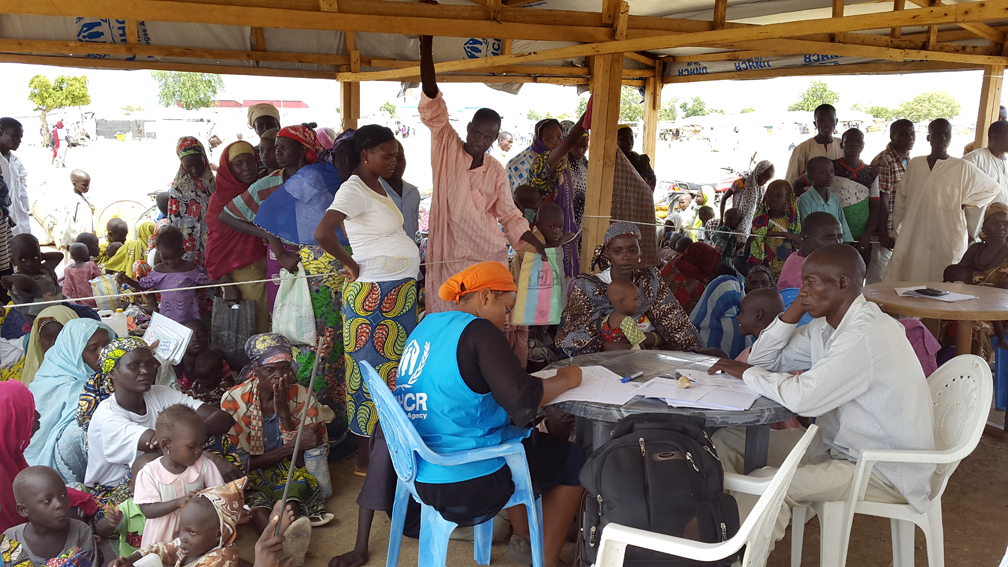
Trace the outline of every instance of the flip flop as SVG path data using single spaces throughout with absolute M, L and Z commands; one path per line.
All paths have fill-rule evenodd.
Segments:
M 331 522 L 334 518 L 334 514 L 326 512 L 309 516 L 310 523 L 312 527 L 318 527 L 323 526 Z
M 306 553 L 310 544 L 312 526 L 308 517 L 300 517 L 292 523 L 284 533 L 285 539 L 283 546 L 285 558 L 290 557 L 294 559 L 291 567 L 301 567 L 304 562 Z
M 533 565 L 532 550 L 530 540 L 518 535 L 512 535 L 508 547 L 508 554 L 510 558 L 523 565 Z

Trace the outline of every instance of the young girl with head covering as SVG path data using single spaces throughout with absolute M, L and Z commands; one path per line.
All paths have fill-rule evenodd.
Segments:
M 765 265 L 770 271 L 773 283 L 777 281 L 787 258 L 800 244 L 801 223 L 800 214 L 788 182 L 780 179 L 770 184 L 753 222 L 749 243 L 748 266 Z
M 169 192 L 168 213 L 168 223 L 180 229 L 183 233 L 186 251 L 183 258 L 203 266 L 207 238 L 206 209 L 210 199 L 215 190 L 215 180 L 203 145 L 195 137 L 187 136 L 179 139 L 176 152 L 180 161 L 180 167 L 173 181 Z
M 37 421 L 34 400 L 28 388 L 16 381 L 0 382 L 0 422 L 3 426 L 0 436 L 0 532 L 25 522 L 25 518 L 18 513 L 13 491 L 13 482 L 18 473 L 28 467 L 24 454 L 34 432 Z
M 82 318 L 69 320 L 60 332 L 52 348 L 47 352 L 29 388 L 37 401 L 37 409 L 40 415 L 40 426 L 24 455 L 30 465 L 43 465 L 56 469 L 69 484 L 83 482 L 87 462 L 84 431 L 76 422 L 79 399 L 88 379 L 100 369 L 98 362 L 100 351 L 117 335 L 111 328 L 95 320 Z
M 67 306 L 56 305 L 44 309 L 34 321 L 32 327 L 21 376 L 21 382 L 27 386 L 34 380 L 35 375 L 43 361 L 45 353 L 54 345 L 56 339 L 66 323 L 78 318 L 77 314 Z
M 384 126 L 366 125 L 335 147 L 337 160 L 343 167 L 343 175 L 346 179 L 314 232 L 315 240 L 346 267 L 347 275 L 343 295 L 343 317 L 349 332 L 344 335 L 344 350 L 347 355 L 347 410 L 351 432 L 357 436 L 359 449 L 355 474 L 365 477 L 368 464 L 368 440 L 377 422 L 377 414 L 372 400 L 360 380 L 359 361 L 367 360 L 391 386 L 395 384 L 395 371 L 407 337 L 417 324 L 417 295 L 416 282 L 419 272 L 419 250 L 403 230 L 403 216 L 389 195 L 392 189 L 383 178 L 391 176 L 396 166 L 398 144 L 392 131 Z M 335 230 L 344 226 L 353 251 L 352 257 L 341 245 Z
M 647 338 L 640 347 L 688 351 L 694 351 L 699 347 L 696 329 L 656 270 L 642 265 L 640 243 L 641 233 L 635 225 L 624 222 L 613 222 L 606 233 L 603 244 L 596 248 L 592 267 L 597 266 L 606 268 L 598 274 L 583 274 L 576 277 L 557 332 L 556 345 L 572 356 L 614 349 L 630 348 L 629 343 L 603 341 L 603 333 L 623 334 L 620 330 L 608 328 L 607 317 L 614 309 L 607 295 L 607 285 L 614 280 L 630 280 L 640 291 L 639 311 L 633 315 Z
M 269 313 L 264 282 L 246 283 L 266 279 L 266 249 L 263 239 L 237 231 L 221 221 L 219 217 L 225 206 L 248 189 L 257 179 L 256 158 L 253 146 L 244 140 L 228 145 L 222 153 L 216 181 L 216 191 L 209 201 L 206 219 L 208 230 L 206 259 L 204 265 L 211 279 L 225 279 L 238 283 L 236 287 L 241 299 L 248 299 L 256 302 L 256 327 L 258 332 L 265 332 L 269 326 Z
M 395 394 L 407 407 L 408 415 L 425 443 L 435 452 L 446 453 L 494 446 L 509 441 L 522 439 L 534 487 L 542 493 L 545 566 L 554 567 L 583 491 L 577 476 L 585 457 L 578 445 L 528 429 L 540 406 L 548 403 L 559 394 L 581 383 L 581 369 L 575 366 L 563 367 L 553 379 L 545 380 L 526 374 L 502 331 L 516 300 L 516 286 L 509 270 L 497 262 L 482 262 L 460 271 L 439 288 L 440 298 L 456 306 L 453 311 L 428 314 L 410 336 L 400 365 Z M 450 467 L 420 463 L 417 472 L 416 490 L 421 500 L 436 509 L 446 519 L 464 526 L 479 524 L 499 513 L 515 491 L 510 471 L 503 459 Z M 522 555 L 529 553 L 528 532 L 524 514 L 509 514 L 516 531 L 508 552 Z

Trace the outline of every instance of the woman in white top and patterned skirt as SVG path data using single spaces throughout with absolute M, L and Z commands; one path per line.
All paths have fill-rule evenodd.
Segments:
M 368 465 L 368 439 L 377 424 L 378 417 L 373 402 L 363 386 L 359 362 L 367 360 L 391 388 L 395 387 L 398 363 L 408 336 L 417 324 L 417 280 L 420 262 L 418 248 L 403 231 L 403 216 L 388 194 L 392 190 L 382 178 L 390 177 L 396 166 L 398 144 L 391 130 L 383 126 L 365 125 L 334 147 L 343 183 L 314 233 L 319 245 L 345 265 L 346 284 L 343 292 L 344 348 L 347 358 L 347 413 L 351 432 L 358 436 L 359 449 L 355 474 L 365 476 Z M 352 250 L 352 256 L 340 246 L 335 231 L 340 225 L 344 228 Z

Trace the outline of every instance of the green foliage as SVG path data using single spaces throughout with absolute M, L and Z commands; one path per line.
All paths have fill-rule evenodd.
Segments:
M 644 118 L 645 111 L 641 94 L 637 88 L 626 86 L 621 87 L 620 112 L 620 123 L 627 123 L 638 122 Z
M 748 106 L 750 107 L 743 108 L 740 112 L 740 114 L 754 113 L 757 110 L 752 106 Z
M 823 81 L 813 81 L 808 89 L 801 94 L 799 99 L 788 108 L 789 111 L 807 111 L 812 112 L 817 107 L 822 104 L 830 104 L 835 106 L 839 99 L 839 94 L 833 90 Z
M 398 118 L 397 107 L 390 101 L 386 101 L 379 109 L 379 111 L 383 111 L 388 113 L 391 118 Z
M 712 113 L 718 113 L 723 114 L 723 111 L 715 110 L 708 110 L 705 103 L 702 98 L 698 96 L 694 96 L 690 101 L 681 103 L 680 108 L 683 112 L 684 118 L 688 118 L 698 116 L 705 116 Z
M 961 106 L 958 100 L 944 91 L 930 91 L 919 95 L 908 101 L 902 102 L 896 110 L 896 116 L 908 119 L 916 123 L 927 122 L 939 118 L 952 119 L 960 114 Z
M 139 113 L 144 112 L 143 106 L 134 107 L 130 105 L 122 107 L 123 114 L 128 116 L 134 113 Z
M 90 104 L 91 98 L 88 89 L 86 76 L 59 76 L 51 83 L 48 78 L 42 75 L 35 75 L 29 81 L 29 100 L 36 106 L 35 110 L 40 112 L 40 118 L 43 127 L 43 131 L 48 133 L 47 113 L 57 109 L 73 106 L 82 106 Z
M 214 98 L 224 87 L 223 81 L 220 75 L 212 74 L 160 71 L 152 71 L 151 75 L 158 82 L 159 92 L 159 103 L 166 107 L 178 104 L 184 109 L 193 110 L 211 106 Z
M 674 121 L 677 119 L 678 111 L 678 97 L 673 97 L 672 99 L 664 102 L 659 112 L 659 121 Z
M 527 119 L 534 122 L 537 122 L 543 119 L 543 116 L 533 109 L 531 109 L 527 112 L 526 117 Z
M 897 117 L 898 112 L 897 109 L 887 107 L 879 105 L 870 105 L 870 106 L 859 103 L 855 103 L 852 107 L 852 109 L 868 114 L 875 118 L 890 121 Z

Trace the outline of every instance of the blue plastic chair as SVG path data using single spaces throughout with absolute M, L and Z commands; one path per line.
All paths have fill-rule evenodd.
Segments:
M 1008 405 L 1008 354 L 998 347 L 998 340 L 996 336 L 992 336 L 991 341 L 991 346 L 995 353 L 994 376 L 994 401 L 996 409 L 1005 410 Z M 1008 416 L 1006 416 L 1006 423 L 1008 423 Z
M 780 291 L 782 297 L 785 305 L 785 309 L 789 308 L 791 305 L 797 298 L 800 288 L 788 288 Z M 809 324 L 813 319 L 807 312 L 798 323 L 797 327 L 800 327 Z
M 391 523 L 386 567 L 397 567 L 408 500 L 411 494 L 422 506 L 418 566 L 423 567 L 445 566 L 450 534 L 458 525 L 444 519 L 434 508 L 423 503 L 416 493 L 415 486 L 418 460 L 442 466 L 455 466 L 467 463 L 504 458 L 511 471 L 515 491 L 505 507 L 524 504 L 527 511 L 534 567 L 543 567 L 542 503 L 534 495 L 522 440 L 515 440 L 492 447 L 446 454 L 435 453 L 427 447 L 386 384 L 365 360 L 359 364 L 364 383 L 374 402 L 398 479 Z M 493 526 L 492 519 L 474 527 L 474 559 L 480 565 L 490 565 Z

